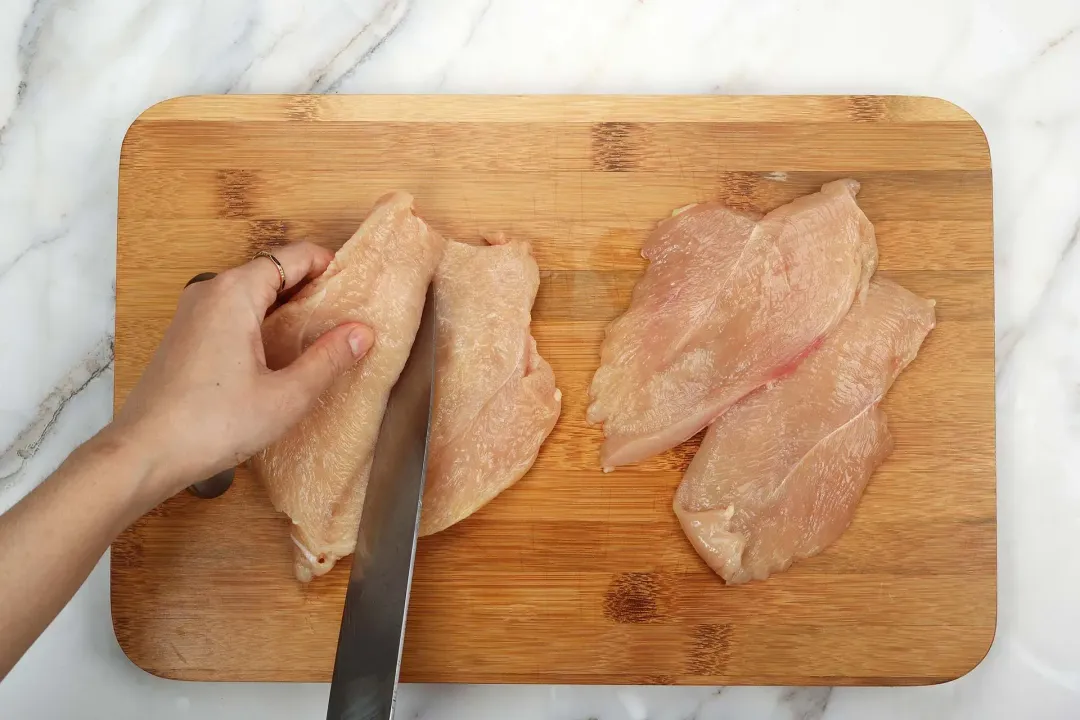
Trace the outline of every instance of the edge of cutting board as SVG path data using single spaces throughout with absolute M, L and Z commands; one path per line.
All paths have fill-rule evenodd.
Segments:
M 425 123 L 451 120 L 495 123 L 529 121 L 593 123 L 672 122 L 717 121 L 756 123 L 789 123 L 804 119 L 815 123 L 914 122 L 973 123 L 981 134 L 986 171 L 990 173 L 990 155 L 985 133 L 969 112 L 945 99 L 921 96 L 855 96 L 833 95 L 808 96 L 612 95 L 374 95 L 370 96 L 324 95 L 268 95 L 236 96 L 196 95 L 172 98 L 153 105 L 135 119 L 124 138 L 121 153 L 121 167 L 130 156 L 133 130 L 160 120 L 179 121 L 231 122 L 241 115 L 244 122 L 392 121 L 400 123 Z M 971 663 L 945 676 L 774 676 L 716 677 L 690 682 L 678 677 L 658 678 L 664 684 L 706 685 L 719 683 L 781 685 L 880 684 L 919 685 L 943 683 L 962 676 L 979 665 L 991 648 L 996 637 L 998 584 L 996 564 L 992 572 L 993 608 L 985 611 L 994 621 L 977 646 L 969 643 Z M 176 679 L 267 680 L 263 677 L 216 677 L 160 665 L 131 643 L 126 633 L 117 633 L 118 641 L 131 661 L 151 674 Z M 461 682 L 559 682 L 551 679 L 515 676 L 507 679 L 486 676 L 461 680 L 418 680 Z M 656 682 L 647 678 L 585 677 L 561 681 L 606 684 Z M 111 593 L 114 631 L 117 626 L 118 594 Z M 119 409 L 126 389 L 117 385 L 113 404 Z M 993 551 L 997 556 L 996 508 L 991 523 L 995 529 Z M 996 464 L 990 493 L 996 498 Z M 993 282 L 988 291 L 993 308 Z M 996 434 L 996 419 L 991 417 L 991 426 Z M 118 247 L 118 268 L 122 253 Z

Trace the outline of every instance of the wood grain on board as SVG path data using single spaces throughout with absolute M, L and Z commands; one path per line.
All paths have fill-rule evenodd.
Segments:
M 181 98 L 152 107 L 131 126 L 120 162 L 115 385 L 119 407 L 162 336 L 184 283 L 197 273 L 241 264 L 257 250 L 303 238 L 336 249 L 353 233 L 377 197 L 397 187 L 414 193 L 419 214 L 446 236 L 465 241 L 497 229 L 532 243 L 542 276 L 532 330 L 564 393 L 563 415 L 528 476 L 473 517 L 419 544 L 402 679 L 423 682 L 758 684 L 919 684 L 955 679 L 980 661 L 994 637 L 996 605 L 993 262 L 991 170 L 986 140 L 971 116 L 943 100 L 904 97 L 567 97 L 254 96 Z M 764 212 L 845 175 L 863 182 L 859 202 L 877 228 L 882 274 L 937 302 L 939 324 L 884 402 L 897 449 L 872 479 L 850 530 L 827 551 L 765 582 L 727 588 L 692 551 L 671 510 L 672 496 L 700 438 L 646 462 L 604 475 L 596 460 L 602 432 L 584 423 L 587 392 L 604 326 L 624 308 L 644 265 L 638 251 L 651 228 L 674 208 L 709 198 Z M 119 642 L 136 664 L 160 676 L 200 680 L 328 681 L 350 562 L 306 586 L 293 580 L 288 525 L 245 469 L 230 491 L 215 501 L 180 494 L 137 523 L 112 548 L 112 611 Z

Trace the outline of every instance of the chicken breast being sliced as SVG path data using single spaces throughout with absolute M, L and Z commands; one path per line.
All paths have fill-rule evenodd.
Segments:
M 870 476 L 893 448 L 885 417 L 878 405 L 895 379 L 913 359 L 935 322 L 933 304 L 888 281 L 873 281 L 863 302 L 856 304 L 835 331 L 794 372 L 741 401 L 713 424 L 677 490 L 673 507 L 683 529 L 700 556 L 730 584 L 763 579 L 798 560 L 818 553 L 838 538 L 847 527 Z
M 553 428 L 560 413 L 561 399 L 551 367 L 538 353 L 530 332 L 531 310 L 539 284 L 539 270 L 527 243 L 495 237 L 487 247 L 450 242 L 435 277 L 437 320 L 437 355 L 435 398 L 420 534 L 434 534 L 469 516 L 523 476 L 534 463 L 540 447 Z
M 854 200 L 860 184 L 853 180 L 837 180 L 760 218 L 713 203 L 690 206 L 661 223 L 641 251 L 651 264 L 634 289 L 628 310 L 608 326 L 601 351 L 601 362 L 590 387 L 589 423 L 603 423 L 605 438 L 601 451 L 601 465 L 606 469 L 643 460 L 687 440 L 747 394 L 792 370 L 840 321 L 875 271 L 877 254 L 873 227 Z
M 274 506 L 291 517 L 297 579 L 305 581 L 329 571 L 338 559 L 353 552 L 376 438 L 390 391 L 404 367 L 418 328 L 427 290 L 445 246 L 445 240 L 413 213 L 412 196 L 398 191 L 379 200 L 358 231 L 339 250 L 327 271 L 268 317 L 262 326 L 268 366 L 275 368 L 287 365 L 324 332 L 348 320 L 366 323 L 375 330 L 375 343 L 368 355 L 325 392 L 314 409 L 283 438 L 253 458 L 252 465 L 266 487 Z

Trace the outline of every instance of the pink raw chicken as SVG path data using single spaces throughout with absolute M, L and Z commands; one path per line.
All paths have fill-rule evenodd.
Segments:
M 815 555 L 839 537 L 849 523 L 871 474 L 892 450 L 892 440 L 879 403 L 898 374 L 914 359 L 924 338 L 935 324 L 933 304 L 888 281 L 873 281 L 863 301 L 855 305 L 837 329 L 793 373 L 740 402 L 711 425 L 675 496 L 674 509 L 683 529 L 700 556 L 729 583 L 743 583 L 787 568 L 792 562 Z
M 835 181 L 760 218 L 713 202 L 691 206 L 661 223 L 641 251 L 651 264 L 634 289 L 629 309 L 609 325 L 601 351 L 601 364 L 592 381 L 587 419 L 592 423 L 602 423 L 606 439 L 601 449 L 601 465 L 606 469 L 647 459 L 688 439 L 747 394 L 793 369 L 844 316 L 875 270 L 877 254 L 873 227 L 854 200 L 860 184 L 851 179 Z
M 436 273 L 437 345 L 436 393 L 420 534 L 434 534 L 469 516 L 527 473 L 560 414 L 561 398 L 551 367 L 538 353 L 530 331 L 531 309 L 539 284 L 539 272 L 527 243 L 494 237 L 489 247 L 450 242 Z
M 374 446 L 389 393 L 405 364 L 417 330 L 427 290 L 445 246 L 445 240 L 412 212 L 412 196 L 400 191 L 381 198 L 355 235 L 339 250 L 328 270 L 266 319 L 263 330 L 268 365 L 272 368 L 286 366 L 324 332 L 346 321 L 364 322 L 374 328 L 376 341 L 370 353 L 326 392 L 308 415 L 282 439 L 253 458 L 253 466 L 267 488 L 274 506 L 292 519 L 292 538 L 295 545 L 294 570 L 302 582 L 326 573 L 338 559 L 353 552 Z

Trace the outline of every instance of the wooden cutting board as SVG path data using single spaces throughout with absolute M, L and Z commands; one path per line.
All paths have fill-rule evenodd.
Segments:
M 445 235 L 467 241 L 496 229 L 531 242 L 543 274 L 532 329 L 564 392 L 564 413 L 529 475 L 473 517 L 419 544 L 403 665 L 405 681 L 507 683 L 814 684 L 923 684 L 955 679 L 980 661 L 994 638 L 996 598 L 994 327 L 991 169 L 986 139 L 971 117 L 947 101 L 904 97 L 374 97 L 255 96 L 181 98 L 152 107 L 131 126 L 120 161 L 115 382 L 119 407 L 162 336 L 183 285 L 196 273 L 239 265 L 259 249 L 305 238 L 336 249 L 352 234 L 378 196 L 398 187 L 415 193 L 419 213 Z M 671 510 L 673 492 L 700 438 L 644 463 L 604 475 L 596 460 L 601 433 L 584 422 L 587 391 L 605 325 L 623 309 L 645 264 L 638 252 L 652 226 L 676 207 L 711 199 L 764 212 L 844 175 L 863 182 L 860 204 L 877 228 L 882 274 L 937 302 L 939 324 L 885 401 L 897 449 L 872 479 L 851 528 L 832 548 L 765 582 L 727 588 L 692 551 Z M 232 490 L 217 500 L 199 500 L 183 492 L 140 521 L 112 547 L 112 610 L 118 640 L 133 662 L 159 676 L 201 680 L 329 681 L 350 562 L 307 586 L 293 580 L 287 518 L 276 513 L 249 473 L 241 469 Z

